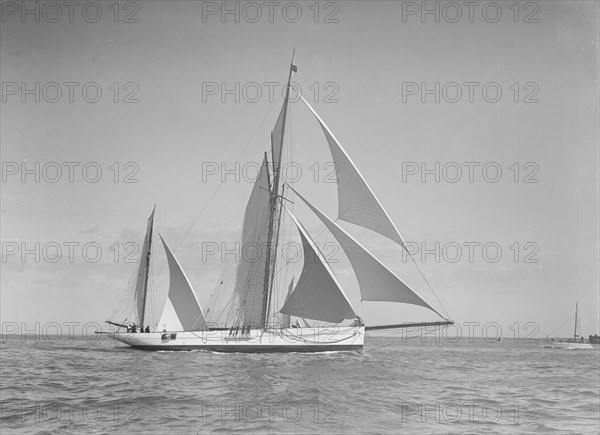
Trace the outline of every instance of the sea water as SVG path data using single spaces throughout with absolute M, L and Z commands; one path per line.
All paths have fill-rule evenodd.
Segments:
M 511 341 L 491 342 L 482 339 L 441 340 L 416 338 L 366 338 L 364 351 L 317 354 L 222 354 L 199 351 L 181 352 L 149 352 L 132 349 L 105 336 L 49 339 L 15 336 L 4 336 L 1 347 L 1 432 L 6 434 L 29 433 L 156 433 L 160 434 L 217 433 L 369 434 L 374 433 L 495 433 L 568 432 L 598 434 L 599 430 L 600 373 L 598 346 L 591 352 L 541 348 L 536 342 Z

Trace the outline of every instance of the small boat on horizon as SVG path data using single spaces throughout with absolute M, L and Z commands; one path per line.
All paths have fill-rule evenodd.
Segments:
M 583 336 L 580 337 L 577 332 L 578 322 L 578 302 L 576 302 L 575 313 L 575 320 L 574 333 L 573 338 L 566 339 L 558 338 L 547 338 L 540 340 L 540 344 L 542 348 L 553 348 L 571 350 L 589 350 L 595 348 L 588 342 L 586 343 Z

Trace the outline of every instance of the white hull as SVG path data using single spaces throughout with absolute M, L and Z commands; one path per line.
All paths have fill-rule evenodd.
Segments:
M 106 335 L 135 348 L 150 350 L 202 350 L 218 352 L 250 352 L 255 353 L 278 352 L 314 352 L 337 351 L 362 351 L 363 347 L 365 330 L 364 326 L 356 327 L 341 327 L 334 326 L 325 328 L 282 328 L 262 330 L 254 329 L 247 331 L 243 334 L 239 331 L 221 330 L 197 331 L 175 331 L 142 333 L 112 332 Z
M 590 343 L 573 342 L 549 341 L 541 342 L 541 348 L 552 348 L 570 350 L 586 350 L 595 349 Z

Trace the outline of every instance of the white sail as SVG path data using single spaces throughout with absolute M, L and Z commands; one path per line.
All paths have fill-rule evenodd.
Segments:
M 163 312 L 157 325 L 156 331 L 166 330 L 167 331 L 181 331 L 185 330 L 170 299 L 168 297 L 163 311 Z
M 379 301 L 398 302 L 421 306 L 429 309 L 442 317 L 438 312 L 425 301 L 413 290 L 392 272 L 350 235 L 292 188 L 292 189 L 319 218 L 334 236 L 346 254 L 355 272 L 360 288 L 361 300 L 368 301 Z
M 178 326 L 173 320 L 171 307 L 175 313 L 177 319 L 183 330 L 190 331 L 201 330 L 206 328 L 206 323 L 204 314 L 190 283 L 184 271 L 160 234 L 159 235 L 164 247 L 168 262 L 169 268 L 170 280 L 167 304 L 158 325 L 160 327 L 165 323 L 170 330 Z
M 147 320 L 144 318 L 145 312 L 145 308 L 147 289 L 148 273 L 151 251 L 153 222 L 155 210 L 154 208 L 151 214 L 147 221 L 147 228 L 141 253 L 139 262 L 139 266 L 135 284 L 134 298 L 137 318 L 135 323 L 142 324 Z
M 370 229 L 387 237 L 404 247 L 404 241 L 383 207 L 347 153 L 329 128 L 307 101 L 300 94 L 301 98 L 317 119 L 326 137 L 335 166 L 338 192 L 338 218 L 345 221 Z
M 306 328 L 310 328 L 311 326 L 304 318 L 300 318 L 300 322 L 301 320 L 302 327 Z
M 282 314 L 282 327 L 287 328 L 291 327 L 290 326 L 290 315 L 286 314 Z M 286 303 L 293 291 L 294 285 L 294 277 L 292 277 L 292 279 L 288 287 L 288 291 L 284 304 Z
M 283 104 L 279 115 L 274 128 L 271 133 L 272 157 L 274 165 L 278 165 L 281 159 L 281 154 L 283 142 L 283 134 L 284 122 L 287 100 Z M 275 172 L 278 168 L 274 168 Z
M 227 262 L 224 269 L 215 286 L 211 294 L 205 310 L 206 321 L 209 325 L 214 326 L 232 325 L 235 318 L 235 314 L 238 306 L 232 302 L 237 302 L 234 292 L 235 288 L 235 271 L 239 264 L 239 259 L 232 256 L 227 256 Z
M 243 323 L 257 325 L 261 323 L 264 295 L 265 264 L 267 260 L 266 246 L 269 215 L 269 195 L 270 189 L 266 157 L 263 162 L 252 191 L 245 212 L 242 234 L 242 241 L 239 266 L 236 275 L 236 282 L 234 292 L 239 305 Z
M 326 261 L 302 225 L 290 211 L 286 209 L 298 229 L 302 240 L 304 256 L 304 263 L 302 272 L 295 288 L 279 312 L 283 314 L 327 322 L 338 323 L 345 319 L 351 319 L 357 317 L 351 305 Z
M 281 157 L 287 109 L 288 104 L 292 73 L 297 71 L 297 67 L 294 65 L 295 51 L 293 52 L 291 64 L 285 96 L 280 113 L 271 134 L 272 155 L 274 168 L 273 171 L 275 176 L 279 170 L 278 167 L 281 161 Z M 274 190 L 278 190 L 276 186 Z
M 303 318 L 296 318 L 295 327 L 298 328 L 311 328 L 311 325 Z

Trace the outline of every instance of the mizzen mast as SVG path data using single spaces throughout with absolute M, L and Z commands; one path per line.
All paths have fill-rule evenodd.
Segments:
M 146 242 L 147 242 L 144 247 L 143 257 L 142 261 L 145 261 L 144 267 L 145 269 L 144 274 L 143 289 L 142 294 L 141 305 L 140 328 L 142 328 L 144 324 L 145 317 L 146 311 L 146 302 L 148 290 L 148 284 L 150 264 L 151 254 L 152 237 L 153 229 L 153 222 L 155 210 L 155 206 L 148 221 L 147 235 Z

